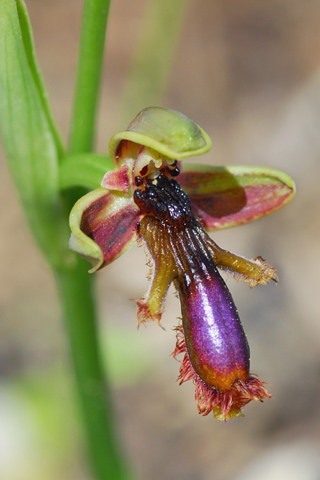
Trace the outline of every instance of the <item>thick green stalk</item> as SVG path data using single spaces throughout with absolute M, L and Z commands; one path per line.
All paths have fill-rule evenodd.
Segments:
M 112 403 L 108 386 L 102 366 L 97 331 L 97 319 L 93 293 L 93 277 L 87 273 L 88 265 L 79 260 L 77 265 L 73 268 L 57 272 L 57 282 L 63 308 L 66 326 L 76 377 L 76 384 L 81 405 L 87 443 L 92 467 L 97 480 L 127 480 L 129 476 L 124 464 L 115 432 Z M 100 86 L 105 36 L 110 0 L 86 0 L 84 7 L 77 80 L 70 138 L 70 153 L 75 154 L 93 151 L 97 107 Z M 69 210 L 79 197 L 79 192 L 67 191 L 64 195 Z
M 98 101 L 99 97 L 106 29 L 109 10 L 111 0 L 86 0 L 84 5 L 83 20 L 80 47 L 77 80 L 71 128 L 70 143 L 70 152 L 75 153 L 92 151 L 96 121 L 96 114 Z
M 115 434 L 113 410 L 110 394 L 100 360 L 99 342 L 97 337 L 96 316 L 92 279 L 87 272 L 87 263 L 80 260 L 74 268 L 63 270 L 56 272 L 56 279 L 66 326 L 74 369 L 76 382 L 87 441 L 89 457 L 96 480 L 127 480 L 129 476 L 120 455 L 120 448 Z

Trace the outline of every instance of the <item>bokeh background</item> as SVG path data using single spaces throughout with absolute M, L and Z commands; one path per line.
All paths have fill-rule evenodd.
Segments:
M 112 382 L 118 425 L 124 449 L 140 480 L 287 480 L 318 480 L 320 476 L 320 347 L 319 281 L 320 79 L 320 3 L 316 0 L 277 0 L 263 1 L 189 0 L 180 30 L 172 65 L 162 105 L 182 111 L 203 127 L 213 139 L 213 150 L 203 158 L 203 162 L 218 165 L 238 164 L 263 165 L 284 170 L 296 180 L 297 196 L 287 208 L 253 224 L 216 233 L 213 238 L 223 247 L 250 257 L 261 255 L 277 268 L 280 283 L 250 290 L 246 285 L 227 280 L 239 310 L 250 343 L 252 370 L 267 382 L 274 399 L 246 406 L 244 418 L 222 423 L 197 414 L 192 385 L 177 386 L 176 381 L 179 364 L 170 357 L 175 343 L 173 328 L 179 315 L 179 302 L 170 290 L 163 320 L 165 331 L 152 324 L 137 331 L 134 299 L 141 297 L 147 288 L 144 250 L 135 248 L 97 275 L 100 316 L 100 336 Z M 0 326 L 0 480 L 84 480 L 90 478 L 78 419 L 67 348 L 53 279 L 26 226 L 1 152 Z M 56 120 L 63 136 L 67 140 L 77 55 L 82 3 L 78 0 L 27 0 L 39 60 L 46 82 Z M 106 153 L 110 136 L 127 125 L 138 110 L 146 106 L 143 97 L 135 99 L 138 109 L 133 115 L 124 108 L 122 99 L 131 67 L 131 61 L 143 24 L 146 0 L 114 0 L 110 13 L 97 143 L 98 153 Z

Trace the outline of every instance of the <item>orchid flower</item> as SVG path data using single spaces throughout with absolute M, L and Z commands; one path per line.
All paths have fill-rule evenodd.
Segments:
M 258 167 L 218 167 L 184 164 L 182 159 L 207 152 L 211 147 L 211 140 L 201 128 L 186 116 L 174 110 L 152 107 L 141 111 L 125 131 L 113 136 L 110 142 L 110 157 L 115 169 L 106 173 L 99 188 L 82 197 L 74 206 L 70 215 L 71 238 L 69 247 L 93 263 L 90 272 L 97 271 L 116 259 L 136 241 L 145 246 L 149 259 L 151 284 L 146 295 L 137 302 L 138 325 L 151 320 L 160 323 L 168 288 L 173 283 L 180 298 L 183 323 L 177 327 L 177 341 L 173 356 L 182 358 L 178 380 L 182 383 L 190 379 L 194 382 L 196 403 L 200 414 L 207 415 L 212 411 L 217 419 L 224 420 L 242 415 L 242 409 L 249 401 L 270 398 L 264 383 L 250 372 L 249 346 L 234 301 L 218 269 L 231 274 L 251 287 L 277 280 L 276 270 L 261 258 L 247 259 L 220 248 L 209 236 L 207 232 L 243 224 L 267 215 L 288 203 L 294 197 L 295 189 L 293 180 L 281 171 Z

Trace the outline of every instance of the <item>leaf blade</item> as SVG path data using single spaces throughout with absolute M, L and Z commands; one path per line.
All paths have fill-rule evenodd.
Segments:
M 48 106 L 44 106 L 44 87 L 40 86 L 38 73 L 35 69 L 35 59 L 31 60 L 33 53 L 30 49 L 32 40 L 30 29 L 29 31 L 24 17 L 24 27 L 21 27 L 18 9 L 23 5 L 21 1 L 3 0 L 0 6 L 0 128 L 4 147 L 8 160 L 9 168 L 20 197 L 29 225 L 39 244 L 51 262 L 61 263 L 61 257 L 67 255 L 67 241 L 68 233 L 66 218 L 59 193 L 58 178 L 58 163 L 61 144 L 57 140 L 56 130 L 52 128 L 52 122 L 48 115 Z M 23 36 L 28 36 L 25 44 Z M 28 44 L 29 53 L 25 52 Z

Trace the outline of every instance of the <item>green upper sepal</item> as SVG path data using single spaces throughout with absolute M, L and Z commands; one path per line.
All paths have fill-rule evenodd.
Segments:
M 210 150 L 212 143 L 208 135 L 194 122 L 190 118 L 183 114 L 174 110 L 157 107 L 150 107 L 141 111 L 130 124 L 126 131 L 118 133 L 111 138 L 109 147 L 110 157 L 115 167 L 119 166 L 121 160 L 117 154 L 118 146 L 123 139 L 145 147 L 148 147 L 169 159 L 180 160 L 187 157 L 203 154 Z

